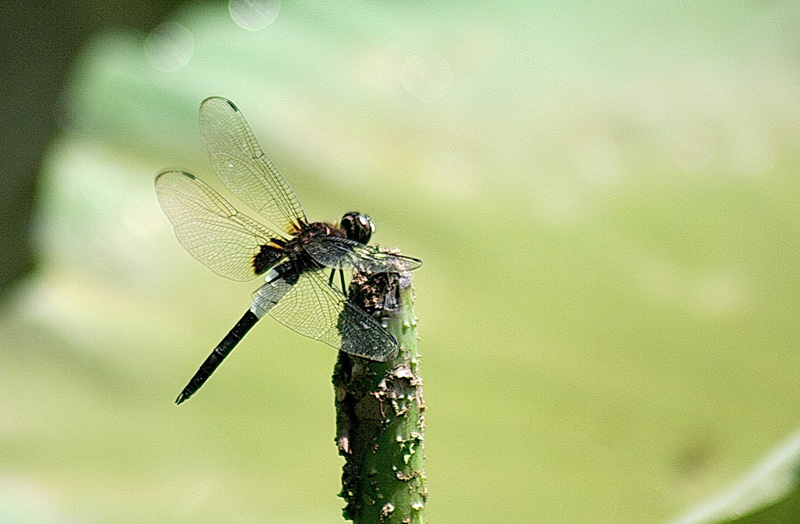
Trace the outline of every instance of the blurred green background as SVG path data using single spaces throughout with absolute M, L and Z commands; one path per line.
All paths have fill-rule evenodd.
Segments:
M 32 235 L 39 262 L 33 274 L 6 290 L 0 324 L 0 521 L 18 523 L 85 523 L 340 522 L 340 461 L 334 445 L 333 351 L 265 318 L 195 398 L 178 408 L 172 401 L 211 349 L 244 312 L 259 281 L 237 284 L 215 276 L 181 248 L 156 200 L 152 179 L 163 167 L 181 167 L 217 185 L 197 127 L 197 107 L 207 95 L 224 95 L 239 104 L 263 146 L 299 194 L 311 220 L 335 220 L 351 208 L 370 214 L 377 224 L 375 241 L 426 261 L 415 277 L 427 412 L 428 519 L 432 522 L 663 523 L 725 486 L 800 425 L 800 247 L 800 179 L 800 3 L 753 0 L 721 3 L 529 2 L 288 2 L 241 10 L 219 3 L 188 4 L 146 31 L 124 26 L 93 32 L 70 67 L 57 114 L 62 128 L 42 159 Z

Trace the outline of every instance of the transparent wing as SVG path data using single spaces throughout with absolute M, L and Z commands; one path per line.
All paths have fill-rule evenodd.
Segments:
M 301 275 L 296 284 L 277 288 L 281 296 L 275 305 L 268 310 L 270 315 L 278 321 L 298 333 L 323 342 L 335 348 L 357 356 L 378 361 L 387 361 L 396 356 L 398 348 L 396 340 L 380 324 L 377 320 L 359 308 L 347 302 L 345 298 L 329 286 L 320 271 L 306 271 Z M 343 334 L 347 344 L 343 347 Z M 258 292 L 255 301 L 259 301 Z
M 317 262 L 327 267 L 339 269 L 356 270 L 367 273 L 379 273 L 409 271 L 422 266 L 422 261 L 414 258 L 388 253 L 380 250 L 343 237 L 325 236 L 319 236 L 303 246 L 307 253 Z
M 211 97 L 203 101 L 200 108 L 200 129 L 206 143 L 212 164 L 221 180 L 240 199 L 279 228 L 289 233 L 295 233 L 302 223 L 308 222 L 304 211 L 294 191 L 286 180 L 262 150 L 250 128 L 240 111 L 231 101 L 220 97 Z
M 262 245 L 267 244 L 271 238 L 284 238 L 280 235 L 239 212 L 220 195 L 192 174 L 178 171 L 167 171 L 159 174 L 155 180 L 156 192 L 161 205 L 173 225 L 176 236 L 186 249 L 198 260 L 219 275 L 238 281 L 250 280 L 256 276 L 252 261 Z
M 265 284 L 260 287 L 253 295 L 254 301 L 251 310 L 259 319 L 273 308 L 292 288 L 292 284 L 282 277 L 276 272 L 271 272 L 268 277 Z

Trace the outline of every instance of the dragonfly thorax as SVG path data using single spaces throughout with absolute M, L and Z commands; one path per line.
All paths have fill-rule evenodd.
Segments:
M 314 222 L 312 223 L 304 224 L 295 237 L 288 241 L 283 249 L 283 253 L 285 257 L 292 261 L 298 273 L 310 269 L 318 269 L 324 266 L 311 257 L 306 250 L 307 245 L 317 242 L 319 237 L 346 237 L 345 231 L 330 224 L 322 222 Z

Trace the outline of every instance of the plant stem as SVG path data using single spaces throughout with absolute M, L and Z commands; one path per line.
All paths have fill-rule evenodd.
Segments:
M 413 295 L 410 273 L 385 273 L 372 275 L 355 274 L 350 286 L 349 300 L 371 314 L 379 313 L 388 330 L 398 341 L 400 348 L 397 357 L 387 362 L 375 362 L 341 352 L 334 370 L 333 380 L 336 396 L 337 424 L 337 447 L 346 461 L 343 468 L 341 496 L 346 500 L 343 516 L 357 524 L 424 524 L 424 506 L 427 496 L 426 481 L 423 468 L 424 416 L 425 406 L 422 395 L 422 380 L 419 376 L 416 325 L 412 304 Z

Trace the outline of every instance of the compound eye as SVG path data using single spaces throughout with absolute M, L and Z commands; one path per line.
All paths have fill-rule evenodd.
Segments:
M 368 242 L 375 228 L 374 224 L 368 216 L 355 212 L 349 212 L 342 217 L 341 225 L 345 232 L 347 238 L 365 244 Z

